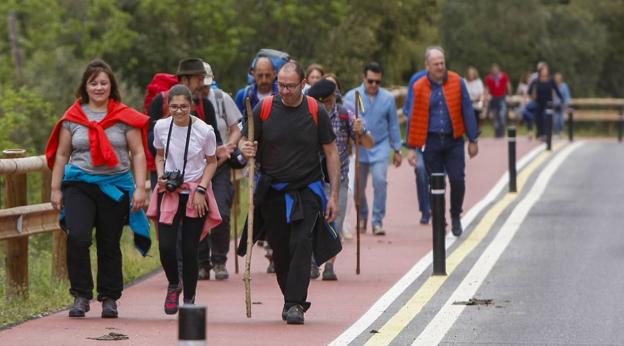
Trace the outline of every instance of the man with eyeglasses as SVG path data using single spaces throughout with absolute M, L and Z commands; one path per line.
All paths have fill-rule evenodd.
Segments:
M 464 134 L 469 138 L 468 153 L 471 158 L 478 154 L 478 130 L 471 101 L 464 81 L 457 73 L 446 70 L 444 51 L 440 46 L 431 46 L 426 49 L 425 60 L 427 75 L 417 80 L 413 87 L 413 103 L 409 128 L 407 133 L 409 151 L 408 156 L 408 162 L 414 166 L 417 161 L 417 149 L 421 149 L 428 173 L 447 173 L 450 185 L 452 233 L 459 238 L 463 231 L 460 219 L 465 192 L 465 169 Z
M 268 240 L 272 248 L 277 280 L 284 297 L 282 317 L 288 324 L 304 324 L 304 311 L 310 307 L 307 297 L 310 278 L 310 269 L 313 252 L 317 261 L 323 261 L 318 250 L 325 250 L 324 246 L 313 246 L 313 237 L 318 236 L 318 228 L 335 219 L 338 209 L 340 163 L 336 143 L 336 139 L 328 113 L 317 101 L 302 92 L 305 82 L 305 72 L 299 63 L 292 61 L 283 65 L 278 74 L 279 95 L 266 99 L 253 109 L 255 144 L 247 139 L 247 124 L 243 129 L 243 137 L 239 143 L 240 150 L 247 158 L 256 157 L 259 162 L 260 172 L 254 196 L 255 209 L 254 218 L 254 242 L 268 232 Z M 330 180 L 330 196 L 325 195 L 320 158 L 321 153 L 325 154 Z M 246 241 L 243 235 L 239 249 L 239 255 L 246 253 Z M 336 255 L 338 251 L 325 254 L 328 259 Z
M 374 139 L 375 145 L 371 150 L 360 146 L 360 178 L 359 183 L 360 191 L 360 216 L 361 222 L 357 231 L 365 233 L 369 210 L 365 192 L 369 172 L 372 176 L 374 195 L 372 217 L 372 229 L 374 235 L 386 235 L 383 226 L 383 220 L 386 212 L 388 160 L 391 148 L 394 152 L 393 161 L 395 167 L 400 167 L 402 160 L 400 150 L 402 145 L 395 101 L 393 95 L 387 90 L 381 87 L 383 76 L 383 69 L 377 62 L 372 62 L 364 67 L 364 79 L 362 85 L 349 91 L 345 97 L 346 102 L 356 105 L 355 93 L 357 89 L 361 96 L 360 108 L 362 116 L 366 122 L 367 127 Z

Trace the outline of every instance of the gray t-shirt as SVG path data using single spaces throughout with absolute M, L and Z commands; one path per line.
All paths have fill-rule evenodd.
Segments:
M 97 166 L 93 166 L 89 138 L 89 129 L 82 125 L 69 121 L 64 121 L 62 126 L 68 129 L 71 133 L 71 151 L 69 163 L 78 167 L 90 173 L 97 174 L 113 174 L 127 172 L 130 168 L 129 151 L 126 134 L 132 127 L 124 123 L 119 122 L 105 130 L 108 138 L 119 160 L 119 164 L 111 168 L 106 165 Z M 81 107 L 89 120 L 100 122 L 108 112 L 92 112 L 85 103 Z

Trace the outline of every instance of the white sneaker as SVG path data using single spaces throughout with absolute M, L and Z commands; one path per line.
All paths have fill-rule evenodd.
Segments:
M 353 235 L 350 231 L 346 230 L 344 230 L 343 229 L 342 234 L 343 239 L 348 240 L 349 240 L 353 239 Z

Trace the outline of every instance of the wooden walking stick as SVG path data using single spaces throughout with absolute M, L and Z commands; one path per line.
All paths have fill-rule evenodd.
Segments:
M 253 197 L 255 178 L 255 157 L 250 157 L 248 160 L 249 175 L 248 182 L 248 207 L 246 255 L 245 260 L 245 271 L 244 275 L 245 291 L 246 316 L 251 319 L 251 275 L 250 271 L 252 251 L 253 239 L 254 202 L 254 195 Z M 248 133 L 247 137 L 249 141 L 254 142 L 254 122 L 250 99 L 248 96 L 246 102 L 246 106 L 248 121 L 247 123 Z
M 231 169 L 231 180 L 233 187 L 234 192 L 232 209 L 231 210 L 230 224 L 233 229 L 234 235 L 234 254 L 238 254 L 238 238 L 237 234 L 238 222 L 238 217 L 240 200 L 239 195 L 239 188 L 240 184 L 236 177 L 236 171 L 233 169 Z M 236 255 L 234 256 L 235 268 L 235 273 L 238 274 L 239 270 L 238 256 Z
M 360 140 L 359 135 L 355 135 L 355 181 L 354 185 L 355 189 L 354 195 L 355 199 L 356 219 L 356 274 L 359 275 L 360 273 L 360 207 L 360 165 L 359 154 Z M 355 114 L 356 120 L 359 116 L 360 100 L 360 94 L 357 89 L 355 92 Z

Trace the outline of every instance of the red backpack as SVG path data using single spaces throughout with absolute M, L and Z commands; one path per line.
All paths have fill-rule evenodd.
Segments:
M 273 100 L 274 96 L 268 96 L 264 98 L 263 97 L 262 102 L 260 118 L 262 121 L 266 121 L 270 116 L 272 109 Z M 307 101 L 308 110 L 311 114 L 313 118 L 315 124 L 318 125 L 318 104 L 316 100 L 311 97 L 306 95 Z
M 146 95 L 144 103 L 144 113 L 148 114 L 149 107 L 154 97 L 160 93 L 168 91 L 174 85 L 178 84 L 178 80 L 177 76 L 171 74 L 163 73 L 158 73 L 154 75 L 152 80 L 148 85 L 146 89 Z

